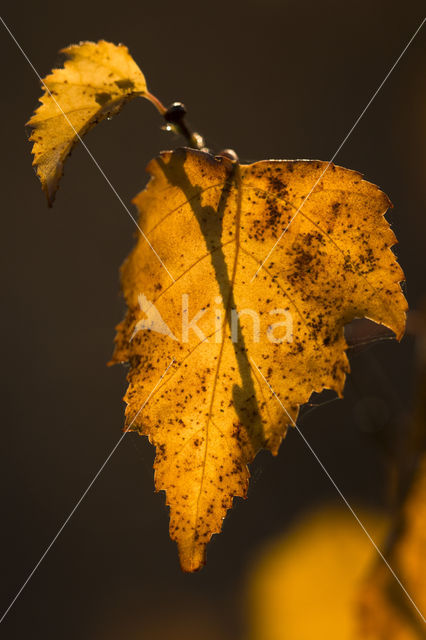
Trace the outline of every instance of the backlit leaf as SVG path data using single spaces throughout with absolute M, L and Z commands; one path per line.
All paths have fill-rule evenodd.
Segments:
M 367 317 L 390 328 L 399 340 L 404 332 L 406 303 L 399 284 L 404 276 L 390 248 L 396 239 L 383 215 L 391 203 L 381 189 L 362 179 L 361 174 L 319 161 L 265 161 L 240 166 L 226 158 L 188 149 L 166 152 L 150 163 L 151 182 L 134 200 L 140 212 L 140 226 L 173 275 L 174 283 L 142 236 L 122 268 L 122 284 L 129 312 L 118 328 L 114 362 L 130 362 L 126 426 L 148 436 L 156 448 L 155 479 L 157 490 L 165 490 L 170 508 L 170 534 L 177 541 L 182 569 L 194 572 L 205 562 L 205 548 L 212 535 L 218 532 L 235 496 L 246 497 L 249 474 L 247 466 L 262 447 L 276 454 L 287 429 L 314 390 L 333 389 L 341 396 L 349 367 L 343 326 L 356 317 Z M 290 226 L 253 282 L 251 278 L 291 220 Z M 293 217 L 317 181 L 318 184 L 297 215 Z M 263 375 L 279 397 L 284 410 L 263 379 Z M 152 391 L 162 374 L 171 365 L 162 382 Z M 196 327 L 190 324 L 198 313 Z M 140 409 L 151 392 L 148 404 Z
M 127 47 L 103 41 L 96 42 L 84 42 L 61 50 L 68 58 L 62 69 L 56 69 L 43 80 L 44 93 L 40 100 L 41 103 L 28 123 L 33 129 L 30 139 L 33 143 L 34 164 L 50 205 L 52 204 L 63 170 L 63 163 L 78 139 L 100 121 L 117 113 L 127 101 L 137 96 L 147 96 L 147 88 L 144 76 L 128 52 Z

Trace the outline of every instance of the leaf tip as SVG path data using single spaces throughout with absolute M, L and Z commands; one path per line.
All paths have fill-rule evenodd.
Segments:
M 200 571 L 206 564 L 206 544 L 182 543 L 178 543 L 179 559 L 181 568 L 184 573 L 194 573 Z

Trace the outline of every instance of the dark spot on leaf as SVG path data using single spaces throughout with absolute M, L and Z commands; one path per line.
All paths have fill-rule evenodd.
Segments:
M 123 79 L 115 82 L 115 83 L 118 87 L 119 88 L 126 91 L 130 91 L 134 90 L 135 86 L 133 82 L 129 79 Z
M 111 100 L 111 96 L 110 94 L 105 92 L 103 92 L 95 94 L 95 99 L 98 104 L 102 107 L 106 104 Z

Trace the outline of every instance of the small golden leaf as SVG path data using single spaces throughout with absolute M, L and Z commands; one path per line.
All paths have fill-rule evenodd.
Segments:
M 32 151 L 34 155 L 33 165 L 35 165 L 49 204 L 52 204 L 63 170 L 63 163 L 77 141 L 98 122 L 117 113 L 127 101 L 137 96 L 146 96 L 147 88 L 144 76 L 130 55 L 126 47 L 101 40 L 97 43 L 85 42 L 67 47 L 61 51 L 68 57 L 63 69 L 56 69 L 43 80 L 44 93 L 40 100 L 41 104 L 27 124 L 34 129 L 29 139 L 34 143 Z
M 399 340 L 404 333 L 406 302 L 399 284 L 404 276 L 391 250 L 396 238 L 383 216 L 391 202 L 377 186 L 363 180 L 360 174 L 325 162 L 270 160 L 242 166 L 226 158 L 188 149 L 166 152 L 150 163 L 151 182 L 134 200 L 140 212 L 140 226 L 175 278 L 173 283 L 142 236 L 122 268 L 122 284 L 129 312 L 118 328 L 113 362 L 130 362 L 127 416 L 127 427 L 147 435 L 156 447 L 155 476 L 157 489 L 166 491 L 170 512 L 170 534 L 178 544 L 182 569 L 194 572 L 204 564 L 206 543 L 219 531 L 234 496 L 246 497 L 249 474 L 247 466 L 262 447 L 276 454 L 290 421 L 296 420 L 299 406 L 308 401 L 313 391 L 333 389 L 341 396 L 349 367 L 343 326 L 356 317 L 367 317 L 392 329 Z M 172 365 L 143 410 L 143 402 L 171 361 Z M 253 283 L 252 275 L 275 244 L 275 248 Z M 286 407 L 285 412 L 264 381 L 263 375 Z M 276 241 L 292 219 L 290 226 L 280 242 Z M 303 201 L 317 181 L 317 186 L 307 200 Z

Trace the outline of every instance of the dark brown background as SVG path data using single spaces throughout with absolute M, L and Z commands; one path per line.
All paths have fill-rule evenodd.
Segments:
M 5 30 L 0 26 L 1 89 L 2 331 L 1 543 L 0 547 L 1 609 L 7 606 L 120 436 L 123 422 L 125 370 L 104 366 L 111 354 L 115 326 L 125 310 L 118 292 L 118 268 L 133 243 L 135 227 L 82 147 L 69 160 L 54 208 L 48 211 L 32 166 L 24 126 L 40 94 L 39 81 Z M 55 64 L 59 48 L 83 39 L 124 42 L 146 74 L 151 90 L 165 102 L 184 99 L 192 121 L 215 150 L 233 146 L 245 162 L 272 157 L 329 159 L 421 21 L 423 1 L 304 2 L 271 0 L 195 2 L 45 2 L 4 2 L 3 17 L 42 76 Z M 83 639 L 244 638 L 245 583 L 258 553 L 302 513 L 323 501 L 339 500 L 334 489 L 295 431 L 288 435 L 277 459 L 262 453 L 254 464 L 248 502 L 239 501 L 224 523 L 224 532 L 210 544 L 207 567 L 195 576 L 180 573 L 175 546 L 168 538 L 168 519 L 163 496 L 153 494 L 152 451 L 145 439 L 129 434 L 0 627 L 0 638 Z M 407 276 L 409 305 L 416 307 L 425 291 L 426 149 L 425 26 L 337 158 L 338 164 L 359 170 L 389 194 L 395 206 L 389 217 L 400 241 L 397 252 Z M 408 337 L 400 344 L 383 342 L 351 359 L 353 372 L 347 383 L 345 398 L 309 412 L 300 421 L 303 431 L 348 499 L 355 504 L 385 505 L 386 453 L 393 432 L 412 408 L 414 371 L 414 341 Z M 158 151 L 180 143 L 160 129 L 160 118 L 148 102 L 134 101 L 113 122 L 105 122 L 87 136 L 87 144 L 126 203 L 146 182 L 145 165 Z

